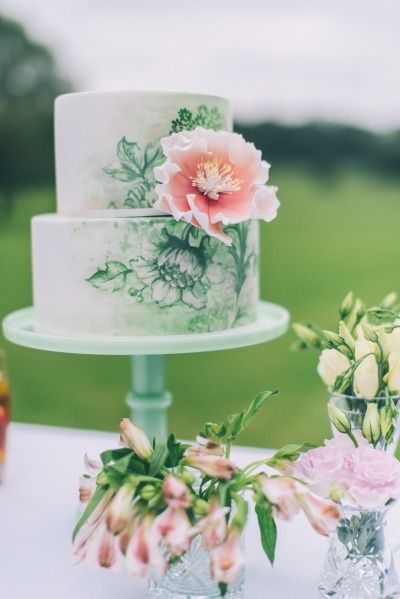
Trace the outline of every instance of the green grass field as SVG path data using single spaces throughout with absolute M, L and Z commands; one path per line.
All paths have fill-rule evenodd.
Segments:
M 364 172 L 349 171 L 329 179 L 301 171 L 272 169 L 272 182 L 279 185 L 282 205 L 279 218 L 270 225 L 262 223 L 261 268 L 261 297 L 285 305 L 296 319 L 311 317 L 329 327 L 335 322 L 337 305 L 350 288 L 372 303 L 392 289 L 400 289 L 398 263 L 400 244 L 398 229 L 400 210 L 399 183 Z M 170 415 L 171 426 L 179 435 L 187 437 L 195 433 L 206 419 L 216 419 L 245 405 L 261 389 L 280 387 L 281 395 L 271 401 L 241 439 L 243 443 L 265 446 L 276 446 L 289 441 L 311 440 L 318 441 L 328 432 L 325 410 L 326 392 L 315 371 L 317 356 L 311 353 L 293 354 L 288 350 L 294 336 L 290 333 L 281 339 L 266 345 L 223 352 L 168 357 L 168 386 L 175 399 Z M 128 412 L 123 399 L 130 385 L 128 358 L 80 356 L 47 353 L 11 346 L 0 337 L 0 341 L 7 349 L 13 396 L 13 418 L 19 421 L 115 430 L 120 417 Z M 19 197 L 12 218 L 0 223 L 0 318 L 11 311 L 31 304 L 29 220 L 33 214 L 54 210 L 53 193 L 26 192 Z

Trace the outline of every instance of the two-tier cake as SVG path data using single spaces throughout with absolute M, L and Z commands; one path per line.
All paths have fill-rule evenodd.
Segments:
M 207 332 L 231 328 L 255 321 L 258 295 L 258 217 L 270 221 L 275 215 L 278 204 L 272 187 L 259 192 L 262 176 L 254 167 L 256 151 L 238 135 L 226 133 L 233 129 L 229 102 L 221 97 L 175 93 L 138 92 L 87 93 L 62 95 L 56 102 L 55 119 L 57 194 L 58 214 L 34 217 L 32 224 L 35 325 L 41 331 L 73 334 L 114 335 L 144 335 Z M 240 208 L 252 192 L 252 203 L 246 207 L 248 218 L 244 219 Z M 252 148 L 243 152 L 243 144 Z

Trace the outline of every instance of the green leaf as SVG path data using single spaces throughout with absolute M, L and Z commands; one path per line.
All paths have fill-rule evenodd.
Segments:
M 285 460 L 293 462 L 297 460 L 301 454 L 305 452 L 318 446 L 317 444 L 310 442 L 305 442 L 301 444 L 289 444 L 281 448 L 272 456 L 271 461 L 277 460 L 278 461 Z
M 150 463 L 149 468 L 149 475 L 154 476 L 158 474 L 165 463 L 169 453 L 166 441 L 164 439 L 160 440 L 156 440 L 155 443 L 154 449 Z
M 93 512 L 105 495 L 109 489 L 108 485 L 97 486 L 97 487 L 92 497 L 77 522 L 74 528 L 72 538 L 73 542 L 75 540 L 76 536 L 83 525 Z
M 127 276 L 133 271 L 121 262 L 117 261 L 107 261 L 105 265 L 105 269 L 100 269 L 97 271 L 86 280 L 92 285 L 97 288 L 102 289 L 102 288 L 107 289 L 111 288 L 113 292 L 122 290 L 125 284 Z
M 103 465 L 106 465 L 113 461 L 116 461 L 125 456 L 129 454 L 133 455 L 133 451 L 128 448 L 119 448 L 117 449 L 108 450 L 101 452 L 100 457 Z
M 128 166 L 135 174 L 140 176 L 142 174 L 144 163 L 142 150 L 141 150 L 139 145 L 135 142 L 129 142 L 124 136 L 118 144 L 117 149 L 117 156 L 123 166 Z
M 220 596 L 223 597 L 225 597 L 227 593 L 228 589 L 228 585 L 227 584 L 222 582 L 218 582 L 218 587 L 220 592 Z
M 119 459 L 112 465 L 112 468 L 116 471 L 124 475 L 128 472 L 131 460 L 133 456 L 132 452 Z
M 174 435 L 172 433 L 168 438 L 167 442 L 168 454 L 167 461 L 166 459 L 165 465 L 170 468 L 176 467 L 182 458 L 188 445 L 184 445 L 176 440 Z
M 261 392 L 255 396 L 250 405 L 245 412 L 243 420 L 243 428 L 247 427 L 250 422 L 251 422 L 258 412 L 264 403 L 266 399 L 279 393 L 278 389 L 271 391 L 265 391 Z
M 271 564 L 273 565 L 275 557 L 275 551 L 277 539 L 277 530 L 275 521 L 268 511 L 266 504 L 262 502 L 256 504 L 255 509 L 257 516 L 260 532 L 262 546 Z

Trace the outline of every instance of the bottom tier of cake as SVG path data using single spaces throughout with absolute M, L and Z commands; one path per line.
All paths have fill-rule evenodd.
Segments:
M 70 217 L 55 215 L 36 216 L 32 222 L 32 241 L 35 319 L 37 328 L 44 331 L 77 334 L 110 335 L 153 335 L 217 331 L 243 325 L 255 320 L 258 297 L 258 222 L 249 222 L 227 227 L 234 243 L 229 247 L 210 237 L 192 226 L 165 216 L 100 217 Z

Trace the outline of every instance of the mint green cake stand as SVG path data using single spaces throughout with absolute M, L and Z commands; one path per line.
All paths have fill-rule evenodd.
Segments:
M 128 394 L 127 403 L 134 413 L 135 421 L 146 430 L 149 436 L 165 436 L 167 432 L 167 410 L 172 400 L 171 394 L 165 389 L 165 355 L 174 354 L 213 351 L 243 347 L 268 342 L 284 334 L 289 325 L 289 313 L 284 307 L 267 302 L 259 302 L 257 319 L 254 323 L 228 330 L 210 333 L 153 336 L 103 336 L 55 334 L 41 331 L 35 328 L 34 310 L 32 307 L 19 310 L 8 315 L 3 322 L 4 335 L 9 341 L 22 346 L 47 351 L 82 354 L 109 355 L 131 355 L 132 369 L 132 391 Z

